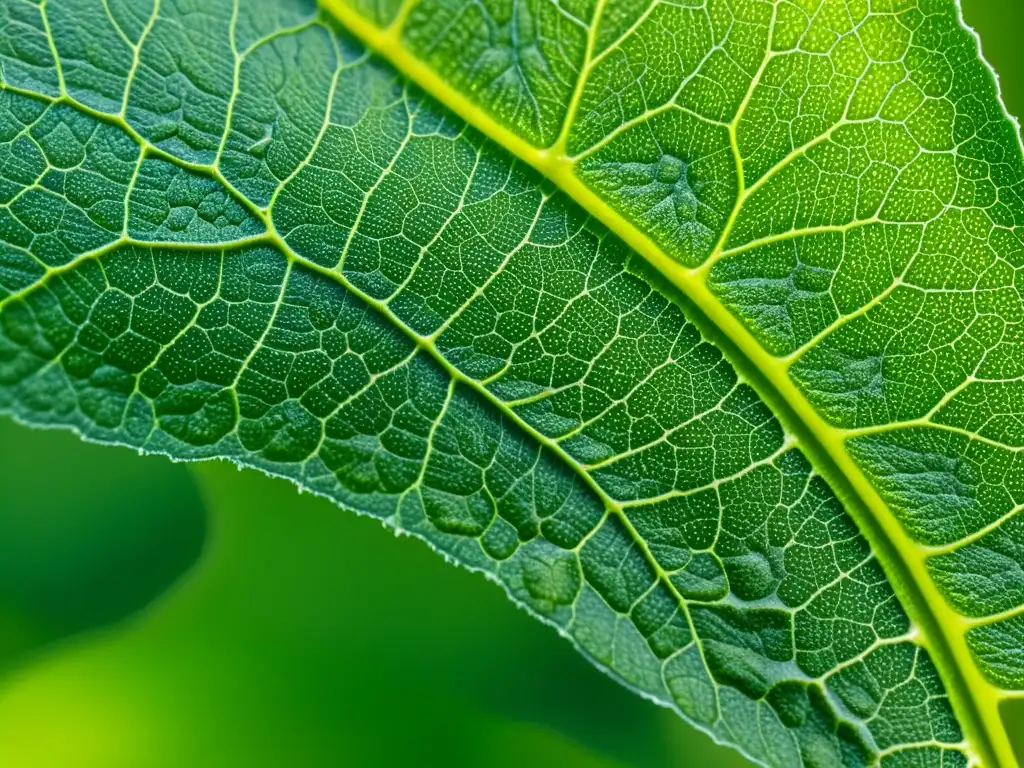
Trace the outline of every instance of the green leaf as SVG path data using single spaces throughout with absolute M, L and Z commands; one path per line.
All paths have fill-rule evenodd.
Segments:
M 695 3 L 414 0 L 373 3 L 326 0 L 333 17 L 306 1 L 0 0 L 0 409 L 28 423 L 74 427 L 88 438 L 185 459 L 224 458 L 269 472 L 424 539 L 459 563 L 492 575 L 521 606 L 558 628 L 602 669 L 759 761 L 773 765 L 1013 765 L 998 707 L 1024 690 L 1024 530 L 1021 519 L 1024 392 L 1017 352 L 1024 307 L 1014 281 L 1024 248 L 1015 227 L 1024 216 L 1024 156 L 1013 124 L 954 0 L 711 0 Z

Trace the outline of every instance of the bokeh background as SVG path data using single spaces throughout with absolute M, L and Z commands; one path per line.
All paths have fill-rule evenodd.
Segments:
M 0 766 L 7 768 L 244 768 L 423 765 L 564 768 L 702 766 L 737 768 L 747 763 L 671 714 L 631 694 L 593 668 L 561 638 L 514 607 L 498 588 L 481 577 L 448 565 L 416 540 L 395 537 L 374 521 L 344 513 L 324 500 L 297 493 L 292 485 L 220 463 L 189 466 L 80 442 L 70 433 L 30 431 L 0 418 Z M 964 0 L 964 16 L 980 31 L 986 56 L 1000 75 L 1009 111 L 1024 115 L 1024 3 L 1019 0 Z M 1004 713 L 1024 758 L 1024 701 Z

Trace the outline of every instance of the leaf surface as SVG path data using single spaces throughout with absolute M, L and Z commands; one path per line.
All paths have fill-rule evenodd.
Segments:
M 953 0 L 678 3 L 419 0 L 408 4 L 330 1 L 336 20 L 308 2 L 0 1 L 0 409 L 33 424 L 72 426 L 89 438 L 187 459 L 224 458 L 262 469 L 424 539 L 460 563 L 492 575 L 520 605 L 557 627 L 603 670 L 769 765 L 1012 765 L 996 705 L 1024 685 L 1024 534 L 1016 513 L 1024 487 L 1018 346 L 1022 155 L 1015 130 Z

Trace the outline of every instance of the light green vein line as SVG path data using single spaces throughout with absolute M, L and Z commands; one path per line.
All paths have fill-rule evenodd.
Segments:
M 150 241 L 127 238 L 120 238 L 90 251 L 81 253 L 66 263 L 55 267 L 48 267 L 46 273 L 35 282 L 7 296 L 0 299 L 0 311 L 7 305 L 25 298 L 41 285 L 54 277 L 71 271 L 86 261 L 99 258 L 120 248 L 133 246 L 137 247 L 192 252 L 206 252 L 266 244 L 271 245 L 277 242 L 265 232 L 248 238 L 212 243 L 185 243 Z
M 49 0 L 43 0 L 39 5 L 39 10 L 48 45 L 55 64 L 55 68 L 58 79 L 59 93 L 63 95 L 67 93 L 63 69 L 62 62 L 56 47 L 55 40 L 51 30 L 47 6 Z
M 160 12 L 162 0 L 154 0 L 152 11 L 140 35 L 138 42 L 132 46 L 133 59 L 125 85 L 122 103 L 118 116 L 123 122 L 126 117 L 129 98 L 140 63 L 140 55 L 143 46 L 153 28 Z

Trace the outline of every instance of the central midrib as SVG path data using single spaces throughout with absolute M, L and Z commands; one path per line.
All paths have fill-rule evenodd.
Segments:
M 993 768 L 1011 768 L 1017 764 L 997 708 L 1002 693 L 982 676 L 965 641 L 966 621 L 945 602 L 929 575 L 925 561 L 928 553 L 913 541 L 846 450 L 844 433 L 828 424 L 790 378 L 784 362 L 769 353 L 729 310 L 717 300 L 705 283 L 706 270 L 689 270 L 663 252 L 647 235 L 620 215 L 575 175 L 570 159 L 558 151 L 539 149 L 504 127 L 408 51 L 401 42 L 401 23 L 408 14 L 400 14 L 399 23 L 383 30 L 363 17 L 341 0 L 321 0 L 322 4 L 356 37 L 388 60 L 401 73 L 494 142 L 546 176 L 645 259 L 695 305 L 704 318 L 696 318 L 706 333 L 721 337 L 723 352 L 773 410 L 785 427 L 798 438 L 813 466 L 831 485 L 868 540 L 905 608 L 921 632 L 948 690 L 954 710 L 977 757 Z M 721 241 L 708 262 L 715 262 L 723 245 Z

